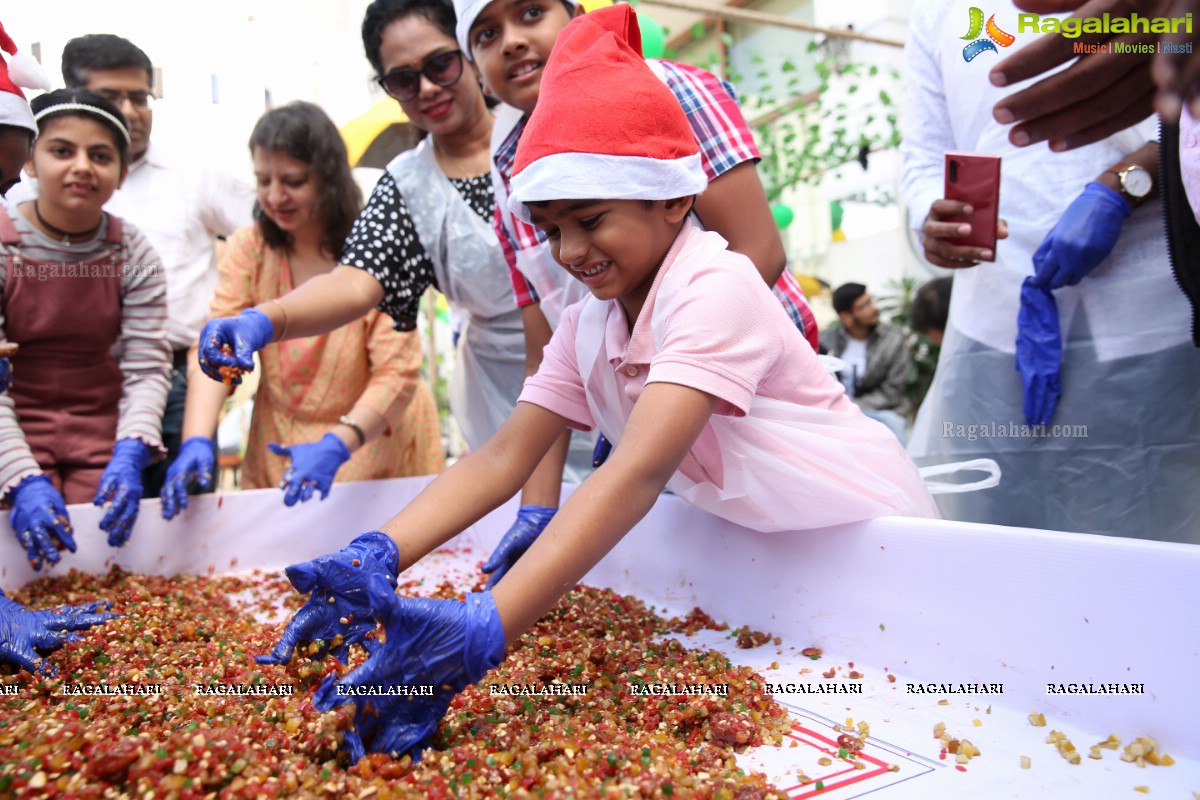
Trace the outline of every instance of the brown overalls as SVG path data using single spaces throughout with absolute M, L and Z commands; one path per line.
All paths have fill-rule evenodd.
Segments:
M 0 241 L 18 253 L 6 260 L 7 279 L 2 300 L 7 340 L 21 345 L 13 384 L 9 390 L 24 437 L 37 462 L 69 503 L 91 503 L 104 469 L 110 460 L 115 439 L 124 376 L 113 354 L 120 335 L 122 315 L 121 266 L 124 262 L 121 219 L 109 214 L 106 242 L 111 246 L 106 256 L 85 262 L 40 262 L 23 257 L 18 233 L 5 209 L 0 205 Z M 80 277 L 65 277 L 67 266 L 74 268 Z M 57 267 L 57 275 L 49 278 L 51 267 Z

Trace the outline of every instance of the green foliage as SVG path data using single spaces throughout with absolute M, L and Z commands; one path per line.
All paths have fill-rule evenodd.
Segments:
M 900 140 L 897 110 L 889 90 L 899 85 L 900 74 L 890 67 L 838 60 L 827 56 L 815 40 L 810 40 L 805 53 L 795 58 L 776 59 L 771 63 L 759 53 L 749 55 L 750 68 L 745 75 L 724 68 L 717 54 L 710 52 L 699 66 L 721 73 L 736 86 L 745 117 L 753 124 L 762 157 L 759 168 L 769 200 L 775 200 L 785 189 L 800 184 L 817 185 L 826 171 L 863 158 L 872 151 L 896 147 Z M 734 47 L 734 37 L 726 32 L 721 37 L 726 48 Z

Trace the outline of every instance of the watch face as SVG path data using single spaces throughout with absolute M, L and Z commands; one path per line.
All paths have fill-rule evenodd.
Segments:
M 1149 172 L 1139 167 L 1129 169 L 1124 172 L 1122 180 L 1122 185 L 1126 192 L 1135 197 L 1143 197 L 1150 193 L 1152 186 L 1152 179 Z

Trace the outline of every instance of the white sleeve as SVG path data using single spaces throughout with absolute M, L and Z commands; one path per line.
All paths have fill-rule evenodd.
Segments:
M 938 3 L 916 3 L 914 7 L 905 48 L 906 97 L 901 116 L 902 137 L 900 147 L 903 163 L 901 197 L 908 210 L 910 226 L 919 231 L 933 201 L 944 196 L 944 152 L 957 149 L 951 124 L 942 72 L 935 52 L 930 49 L 930 43 L 938 41 L 941 28 L 937 11 Z
M 214 237 L 228 237 L 238 230 L 253 224 L 252 210 L 255 197 L 254 188 L 219 169 L 202 169 L 200 177 L 201 212 L 204 224 L 209 234 Z

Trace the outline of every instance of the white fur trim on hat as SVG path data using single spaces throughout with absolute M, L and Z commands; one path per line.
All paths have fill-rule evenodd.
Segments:
M 11 92 L 0 92 L 0 125 L 7 125 L 29 129 L 36 137 L 37 127 L 27 101 L 22 97 Z
M 460 48 L 469 60 L 473 60 L 469 37 L 470 29 L 475 20 L 486 7 L 496 0 L 454 0 L 454 7 L 456 14 L 456 37 Z M 573 0 L 563 0 L 573 11 L 579 4 Z
M 512 178 L 508 207 L 512 213 L 526 222 L 531 221 L 526 203 L 538 201 L 586 199 L 591 200 L 621 199 L 662 200 L 701 194 L 708 184 L 699 153 L 671 160 L 639 156 L 618 156 L 588 153 L 568 152 L 545 156 L 530 164 Z

